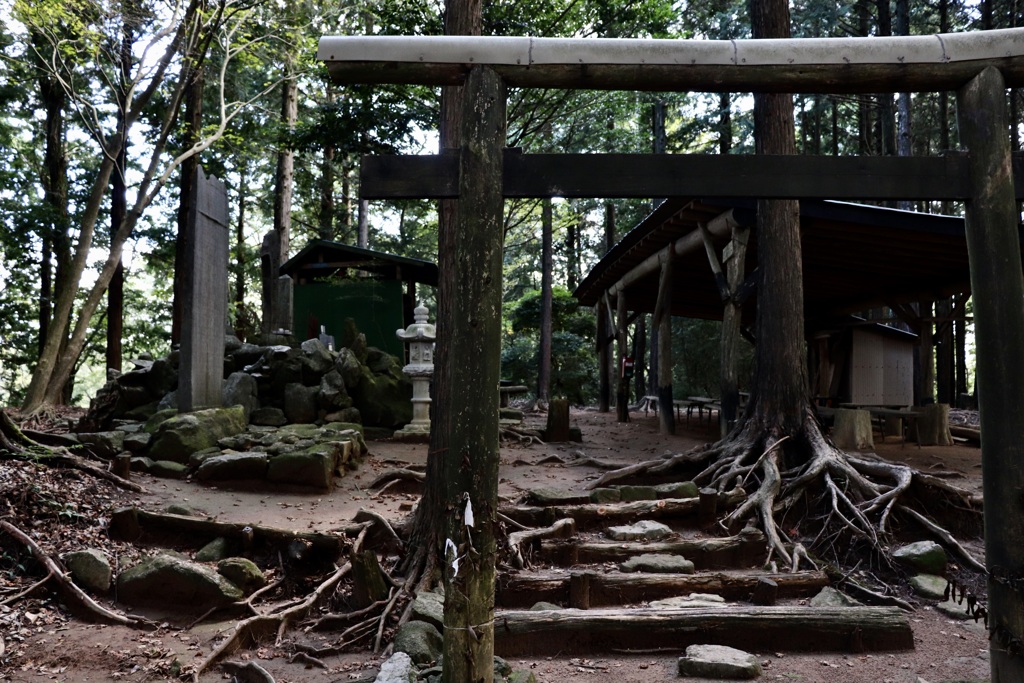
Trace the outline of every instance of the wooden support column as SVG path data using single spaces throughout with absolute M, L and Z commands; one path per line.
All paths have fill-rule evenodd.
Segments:
M 553 225 L 551 201 L 549 197 L 542 202 L 542 303 L 539 353 L 540 361 L 538 376 L 537 398 L 543 401 L 550 400 L 552 342 L 553 334 L 552 324 L 553 312 L 553 250 L 552 239 Z
M 618 378 L 616 402 L 618 422 L 629 422 L 629 380 L 625 376 L 623 370 L 625 358 L 628 354 L 628 312 L 625 292 L 619 291 L 616 300 L 617 351 L 617 363 L 616 370 Z
M 452 294 L 457 313 L 453 317 L 449 353 L 459 361 L 451 364 L 448 421 L 438 427 L 448 432 L 448 450 L 443 455 L 446 530 L 443 572 L 446 594 L 444 613 L 444 682 L 491 680 L 493 661 L 498 462 L 499 446 L 498 420 L 501 334 L 501 298 L 503 235 L 502 156 L 506 130 L 506 89 L 500 77 L 488 67 L 476 66 L 470 70 L 463 96 L 462 142 L 460 149 L 460 196 L 456 210 L 454 261 L 458 267 Z
M 953 350 L 953 327 L 952 320 L 953 312 L 952 299 L 943 298 L 935 302 L 935 330 L 934 334 L 935 344 L 934 348 L 935 360 L 936 398 L 937 403 L 956 406 L 955 385 L 955 372 Z
M 986 564 L 989 571 L 988 600 L 992 683 L 1003 683 L 1024 680 L 1024 500 L 1021 496 L 1024 486 L 1024 423 L 1019 419 L 1024 410 L 1024 357 L 1010 340 L 1024 339 L 1024 287 L 1012 173 L 1004 79 L 998 70 L 989 66 L 958 92 L 958 121 L 961 141 L 969 150 L 973 198 L 966 203 L 966 231 L 973 293 L 981 428 L 985 436 L 982 445 Z
M 725 437 L 736 423 L 739 410 L 739 392 L 738 359 L 740 345 L 742 305 L 738 298 L 739 290 L 745 278 L 745 257 L 750 228 L 735 225 L 732 230 L 732 237 L 723 254 L 723 260 L 726 266 L 725 280 L 730 296 L 725 302 L 721 332 L 720 371 L 721 382 L 720 389 L 721 397 L 720 421 L 721 437 Z
M 675 419 L 673 399 L 672 374 L 673 369 L 671 320 L 672 302 L 673 260 L 671 250 L 666 255 L 661 267 L 661 274 L 653 324 L 653 328 L 657 330 L 658 356 L 657 381 L 657 392 L 659 408 L 659 428 L 661 434 L 675 434 Z
M 609 352 L 611 337 L 609 330 L 610 323 L 607 308 L 602 301 L 596 305 L 597 333 L 596 337 L 599 369 L 599 412 L 605 413 L 610 411 L 610 402 L 611 387 L 609 367 L 610 363 Z
M 919 317 L 920 321 L 919 330 L 919 377 L 917 405 L 926 405 L 934 402 L 935 368 L 933 334 L 934 329 L 933 318 L 933 301 L 921 301 L 919 305 Z

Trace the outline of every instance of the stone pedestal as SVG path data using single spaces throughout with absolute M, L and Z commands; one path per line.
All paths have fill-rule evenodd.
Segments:
M 402 370 L 411 379 L 413 387 L 413 421 L 394 433 L 394 438 L 401 440 L 429 441 L 431 423 L 429 415 L 430 402 L 429 387 L 433 372 L 433 353 L 435 337 L 435 326 L 428 323 L 428 309 L 421 304 L 414 311 L 415 322 L 407 328 L 397 330 L 396 335 L 409 346 L 409 362 Z

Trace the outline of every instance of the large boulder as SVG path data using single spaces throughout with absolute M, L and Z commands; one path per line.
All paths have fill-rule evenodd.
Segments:
M 341 374 L 337 370 L 332 369 L 321 377 L 318 399 L 319 406 L 328 414 L 351 407 L 353 402 L 347 391 L 346 386 Z
M 356 388 L 361 380 L 362 376 L 362 367 L 355 355 L 349 348 L 340 348 L 335 364 L 335 369 L 341 376 L 347 389 L 350 391 Z
M 200 611 L 216 606 L 223 606 L 242 599 L 243 591 L 209 567 L 168 555 L 158 555 L 147 559 L 121 573 L 117 579 L 118 599 L 128 604 L 143 604 L 165 606 L 179 609 L 184 606 Z
M 317 417 L 317 395 L 320 387 L 309 387 L 299 383 L 288 383 L 284 389 L 284 414 L 291 423 L 313 423 Z
M 239 587 L 244 593 L 248 594 L 266 585 L 267 581 L 265 576 L 256 564 L 250 560 L 240 557 L 229 557 L 219 561 L 217 565 L 217 572 L 233 584 Z
M 318 376 L 321 376 L 328 372 L 334 365 L 334 359 L 325 345 L 317 338 L 313 338 L 302 342 L 301 347 L 308 369 Z
M 409 621 L 398 629 L 393 642 L 395 652 L 404 652 L 409 655 L 413 662 L 420 666 L 429 665 L 439 660 L 442 654 L 443 640 L 439 631 L 431 624 L 421 621 Z
M 377 375 L 365 366 L 361 369 L 362 377 L 356 388 L 351 393 L 355 407 L 359 409 L 363 425 L 394 429 L 409 423 L 412 419 L 412 383 L 405 379 L 399 380 L 389 375 Z
M 222 390 L 222 403 L 226 406 L 242 405 L 247 422 L 251 417 L 252 413 L 261 406 L 258 398 L 257 381 L 252 375 L 244 372 L 233 372 L 225 381 Z
M 940 545 L 932 541 L 920 541 L 902 546 L 893 551 L 892 556 L 896 560 L 921 572 L 936 575 L 943 575 L 947 564 L 947 555 Z
M 109 591 L 112 581 L 112 567 L 103 552 L 97 549 L 88 549 L 66 553 L 61 558 L 71 574 L 72 579 L 77 585 L 91 592 L 104 594 Z
M 213 408 L 174 416 L 161 423 L 155 433 L 147 455 L 154 460 L 167 460 L 187 464 L 190 454 L 216 445 L 219 439 L 243 432 L 246 427 L 245 409 L 239 405 L 226 408 Z
M 336 444 L 326 443 L 315 445 L 307 449 L 278 455 L 270 459 L 267 474 L 267 480 L 282 483 L 295 484 L 329 490 L 333 484 L 333 475 L 338 465 L 339 452 Z
M 144 385 L 152 400 L 158 400 L 176 388 L 178 383 L 178 373 L 169 360 L 163 359 L 158 359 L 153 362 L 145 376 Z

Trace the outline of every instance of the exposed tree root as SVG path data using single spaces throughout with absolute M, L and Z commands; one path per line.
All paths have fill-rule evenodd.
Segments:
M 276 633 L 276 644 L 280 645 L 284 633 L 290 624 L 304 618 L 314 609 L 332 594 L 341 580 L 351 571 L 352 563 L 346 563 L 337 569 L 311 593 L 297 603 L 292 603 L 276 608 L 268 613 L 260 613 L 238 623 L 232 633 L 191 671 L 191 681 L 198 683 L 202 673 L 221 658 L 247 645 L 257 643 L 262 639 Z M 369 528 L 364 528 L 353 544 L 353 552 L 360 552 Z
M 122 625 L 137 628 L 153 629 L 157 626 L 154 622 L 138 617 L 121 614 L 111 611 L 99 604 L 77 586 L 55 560 L 51 557 L 25 533 L 9 522 L 0 519 L 0 529 L 28 547 L 36 559 L 46 567 L 48 574 L 44 581 L 51 580 L 55 581 L 62 598 L 74 614 L 82 618 L 103 623 Z M 32 589 L 39 587 L 43 582 L 34 585 Z
M 85 472 L 95 477 L 111 482 L 120 488 L 134 492 L 144 492 L 144 487 L 114 474 L 98 464 L 72 453 L 62 446 L 46 446 L 35 441 L 25 435 L 4 410 L 0 410 L 0 459 L 7 458 L 33 462 L 48 466 L 69 468 Z
M 411 482 L 421 488 L 425 479 L 425 473 L 405 468 L 398 468 L 386 471 L 374 479 L 371 483 L 368 488 L 375 490 L 378 496 L 393 485 L 399 482 Z
M 918 524 L 973 571 L 984 572 L 984 564 L 970 554 L 948 531 L 910 504 L 908 493 L 912 486 L 923 486 L 937 498 L 952 502 L 954 508 L 977 514 L 978 498 L 943 480 L 871 455 L 843 453 L 822 435 L 822 430 L 808 407 L 801 429 L 783 434 L 779 428 L 753 417 L 719 443 L 609 471 L 587 487 L 592 489 L 623 481 L 635 482 L 688 473 L 698 485 L 723 491 L 738 484 L 752 493 L 722 521 L 733 531 L 755 516 L 766 536 L 770 562 L 772 555 L 795 571 L 802 562 L 811 562 L 810 552 L 828 555 L 839 537 L 856 538 L 885 557 L 895 517 Z M 817 527 L 815 536 L 807 539 L 807 548 L 783 529 L 783 521 L 791 510 L 798 512 Z
M 574 536 L 576 532 L 576 524 L 574 518 L 569 517 L 557 521 L 549 527 L 536 529 L 526 529 L 508 534 L 507 545 L 510 562 L 516 569 L 523 569 L 527 564 L 524 554 L 524 546 L 542 539 L 555 537 L 566 538 Z
M 500 438 L 503 439 L 518 441 L 521 445 L 543 445 L 545 444 L 539 432 L 511 426 L 502 426 L 500 429 Z

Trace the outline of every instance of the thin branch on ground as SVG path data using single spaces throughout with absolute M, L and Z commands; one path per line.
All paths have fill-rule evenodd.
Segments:
M 116 613 L 100 605 L 76 585 L 59 565 L 39 545 L 20 529 L 6 521 L 0 519 L 0 529 L 28 547 L 36 559 L 46 567 L 49 577 L 54 580 L 63 599 L 71 610 L 82 618 L 93 619 L 105 623 L 121 625 L 137 628 L 154 629 L 157 625 L 153 622 L 143 618 Z

